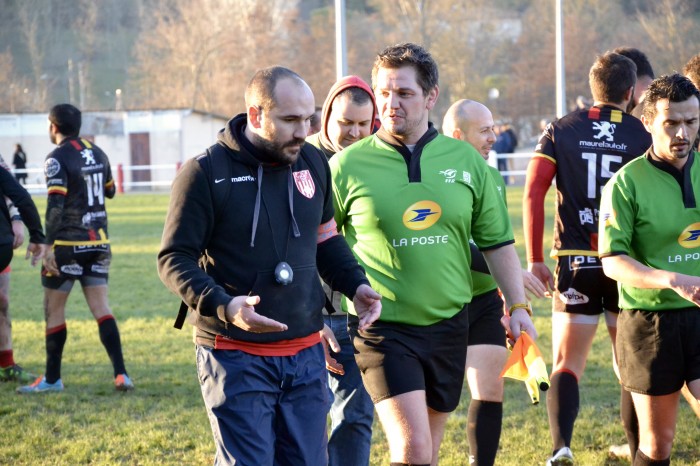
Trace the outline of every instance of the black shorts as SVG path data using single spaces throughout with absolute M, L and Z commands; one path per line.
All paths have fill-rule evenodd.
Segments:
M 46 269 L 42 267 L 42 286 L 51 289 L 61 289 L 65 282 L 79 280 L 83 286 L 94 284 L 106 284 L 111 260 L 111 250 L 109 244 L 78 246 L 58 245 L 54 247 L 54 254 L 60 275 L 56 276 L 49 275 Z
M 4 245 L 0 246 L 0 271 L 2 271 L 9 266 L 13 257 L 13 251 L 12 242 Z
M 558 260 L 555 272 L 556 289 L 553 298 L 553 311 L 589 315 L 600 315 L 605 310 L 617 313 L 619 311 L 617 283 L 605 275 L 599 258 L 592 256 L 561 256 Z
M 504 314 L 504 304 L 502 299 L 496 289 L 474 297 L 469 306 L 468 313 L 469 327 L 468 338 L 467 342 L 468 346 L 486 344 L 506 347 L 506 332 L 500 321 Z
M 348 321 L 349 332 L 355 351 L 356 362 L 361 372 L 364 384 L 374 403 L 405 393 L 418 390 L 425 390 L 427 406 L 436 411 L 447 413 L 455 410 L 459 402 L 464 378 L 467 347 L 464 343 L 469 327 L 467 305 L 453 317 L 429 326 L 422 326 L 376 321 L 365 331 L 358 331 L 358 317 L 350 315 Z
M 629 391 L 654 396 L 668 395 L 680 390 L 685 382 L 700 379 L 700 311 L 697 307 L 655 312 L 637 310 L 624 310 L 619 314 L 616 347 L 621 380 L 624 387 Z

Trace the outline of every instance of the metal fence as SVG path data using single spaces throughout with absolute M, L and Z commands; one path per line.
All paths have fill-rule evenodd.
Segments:
M 113 173 L 118 193 L 139 192 L 168 192 L 175 176 L 182 163 L 173 163 L 171 164 L 139 165 L 125 165 L 119 164 L 113 167 Z M 494 157 L 490 157 L 489 162 L 492 166 L 497 166 L 497 160 L 506 159 L 508 170 L 501 171 L 502 175 L 512 184 L 518 185 L 524 183 L 526 172 L 527 164 L 533 154 L 528 151 L 508 154 L 498 154 Z M 25 188 L 32 194 L 45 194 L 47 190 L 43 168 L 16 169 L 12 170 L 13 174 L 27 173 Z M 140 180 L 139 173 L 148 172 L 147 180 Z
M 171 183 L 180 167 L 181 163 L 174 163 L 172 164 L 138 165 L 125 165 L 119 164 L 113 168 L 113 175 L 118 193 L 139 192 L 149 191 L 158 192 L 166 192 L 170 190 Z M 45 194 L 47 190 L 43 168 L 28 168 L 26 169 L 15 169 L 11 170 L 14 175 L 25 173 L 26 175 L 24 187 L 32 194 Z M 136 175 L 147 171 L 149 180 L 139 181 Z

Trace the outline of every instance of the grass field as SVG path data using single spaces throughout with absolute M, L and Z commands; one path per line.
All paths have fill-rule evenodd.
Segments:
M 16 396 L 14 383 L 0 383 L 0 421 L 2 428 L 0 464 L 126 464 L 141 465 L 164 464 L 204 465 L 213 462 L 213 444 L 196 377 L 191 332 L 171 328 L 180 302 L 163 287 L 156 274 L 155 260 L 168 198 L 164 195 L 120 195 L 108 204 L 114 257 L 110 277 L 110 301 L 120 327 L 127 368 L 138 389 L 126 394 L 114 392 L 111 366 L 99 339 L 97 328 L 77 287 L 68 303 L 68 339 L 64 353 L 62 376 L 66 388 L 63 393 L 34 396 Z M 618 410 L 619 387 L 612 372 L 607 332 L 600 326 L 581 386 L 581 405 L 572 447 L 580 465 L 608 465 L 625 464 L 607 458 L 608 445 L 625 441 Z M 507 380 L 502 439 L 497 464 L 502 465 L 542 465 L 551 449 L 544 403 L 532 406 L 523 383 Z M 30 369 L 42 373 L 45 361 L 42 295 L 38 271 L 30 267 L 19 255 L 12 264 L 11 303 L 16 361 Z M 694 465 L 700 458 L 700 424 L 682 400 L 672 460 L 674 465 Z M 440 465 L 467 465 L 466 415 L 469 395 L 465 389 L 462 402 L 448 422 Z M 540 347 L 547 362 L 551 362 L 549 302 L 534 302 Z M 380 426 L 375 422 L 371 464 L 388 465 L 388 450 Z M 521 187 L 509 190 L 509 204 L 518 243 L 522 237 L 520 203 Z M 44 198 L 35 198 L 41 213 L 45 209 Z

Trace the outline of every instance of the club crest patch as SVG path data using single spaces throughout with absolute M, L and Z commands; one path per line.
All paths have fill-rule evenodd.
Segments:
M 297 188 L 300 193 L 304 196 L 310 199 L 314 197 L 315 191 L 315 185 L 312 177 L 309 170 L 302 170 L 297 172 L 293 172 L 294 181 Z
M 61 167 L 59 161 L 54 158 L 48 158 L 45 162 L 44 168 L 45 170 L 45 175 L 49 178 L 56 176 L 60 171 Z

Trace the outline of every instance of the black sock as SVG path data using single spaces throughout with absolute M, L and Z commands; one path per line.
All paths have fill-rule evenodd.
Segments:
M 106 350 L 113 365 L 115 378 L 119 374 L 126 374 L 126 371 L 123 359 L 122 349 L 119 331 L 115 320 L 113 316 L 109 315 L 109 316 L 104 317 L 98 321 L 100 338 L 102 343 Z
M 61 325 L 46 330 L 45 340 L 46 342 L 46 353 L 47 357 L 46 362 L 46 371 L 45 378 L 47 383 L 54 383 L 61 378 L 61 368 L 62 354 L 67 337 L 67 328 L 65 323 Z
M 623 426 L 630 449 L 631 457 L 631 463 L 634 464 L 635 457 L 639 444 L 639 426 L 637 417 L 632 398 L 631 393 L 621 386 L 620 407 L 620 414 Z
M 571 373 L 567 371 L 561 371 L 553 374 L 551 378 L 551 385 L 547 393 L 547 407 L 550 429 L 554 448 L 553 453 L 564 447 L 570 447 L 573 433 L 573 429 L 579 408 L 579 391 L 577 378 Z
M 670 457 L 662 460 L 655 460 L 651 459 L 639 450 L 637 450 L 633 464 L 633 466 L 670 466 L 671 462 L 670 461 Z
M 498 448 L 502 424 L 503 403 L 499 402 L 484 401 L 472 399 L 469 406 L 468 413 L 468 436 L 470 451 L 470 455 L 474 458 L 476 466 L 489 466 L 494 464 Z

